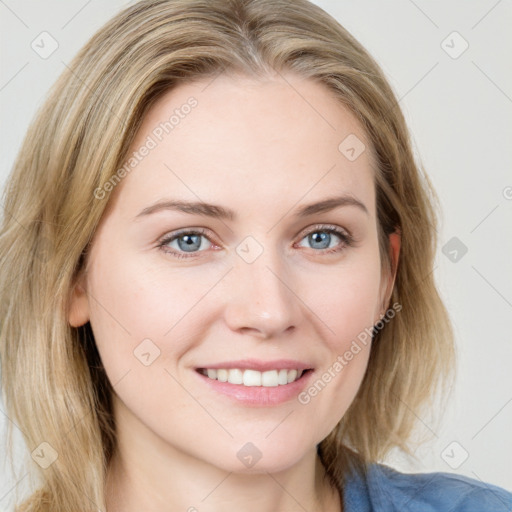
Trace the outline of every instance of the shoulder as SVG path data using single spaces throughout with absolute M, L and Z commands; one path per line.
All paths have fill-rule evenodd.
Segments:
M 442 472 L 424 473 L 403 473 L 383 464 L 369 464 L 365 476 L 351 476 L 346 485 L 345 500 L 346 512 L 376 512 L 397 510 L 415 512 L 512 512 L 512 494 L 504 489 L 478 480 L 460 475 Z

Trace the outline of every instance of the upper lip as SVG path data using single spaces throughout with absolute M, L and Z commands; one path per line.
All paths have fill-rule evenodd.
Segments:
M 283 359 L 267 361 L 252 359 L 243 359 L 245 360 L 231 361 L 226 361 L 218 363 L 210 363 L 197 367 L 197 369 L 201 368 L 208 369 L 239 369 L 243 370 L 248 369 L 254 370 L 262 372 L 264 371 L 285 369 L 290 370 L 294 369 L 303 370 L 312 369 L 312 365 L 295 360 L 287 359 Z

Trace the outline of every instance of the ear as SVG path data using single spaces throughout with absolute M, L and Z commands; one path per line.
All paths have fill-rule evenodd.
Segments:
M 381 296 L 382 300 L 382 313 L 385 310 L 390 300 L 396 278 L 401 244 L 401 232 L 398 230 L 389 235 L 389 251 L 390 269 L 386 276 L 384 276 L 383 283 L 383 292 Z
M 70 303 L 68 314 L 68 322 L 73 327 L 80 327 L 89 321 L 89 304 L 86 286 L 85 272 L 82 272 L 76 280 L 71 292 Z

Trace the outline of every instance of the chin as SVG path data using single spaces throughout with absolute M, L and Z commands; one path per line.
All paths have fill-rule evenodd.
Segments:
M 229 472 L 240 474 L 255 474 L 278 473 L 289 469 L 300 462 L 307 455 L 316 455 L 316 443 L 312 440 L 309 444 L 302 442 L 290 442 L 290 437 L 286 440 L 278 436 L 274 439 L 267 439 L 263 436 L 259 440 L 238 442 L 233 442 L 229 448 L 221 453 L 215 454 L 209 462 L 217 467 Z

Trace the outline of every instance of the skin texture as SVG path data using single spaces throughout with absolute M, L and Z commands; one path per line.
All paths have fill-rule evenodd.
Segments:
M 140 148 L 155 129 L 193 96 L 198 103 L 115 188 L 109 207 L 95 235 L 86 268 L 74 290 L 69 320 L 74 327 L 90 321 L 106 372 L 115 389 L 114 403 L 119 445 L 108 479 L 108 511 L 138 511 L 185 510 L 202 512 L 240 509 L 245 511 L 340 510 L 339 496 L 327 484 L 315 447 L 334 428 L 356 395 L 367 365 L 370 347 L 369 343 L 305 406 L 295 397 L 279 405 L 264 407 L 245 406 L 212 390 L 196 375 L 195 368 L 224 361 L 253 358 L 265 361 L 284 358 L 305 361 L 315 370 L 311 383 L 327 370 L 365 328 L 371 328 L 384 312 L 395 276 L 381 274 L 371 150 L 361 125 L 324 86 L 288 73 L 259 79 L 221 75 L 216 78 L 179 86 L 161 97 L 146 116 L 129 153 Z M 235 210 L 236 221 L 167 210 L 135 218 L 146 207 L 168 199 L 208 202 Z M 160 238 L 184 228 L 202 228 L 207 231 L 200 248 L 189 257 L 178 258 L 158 247 Z M 349 205 L 301 218 L 293 214 L 297 208 L 345 193 L 362 202 L 368 211 Z M 329 254 L 306 235 L 322 232 L 326 224 L 347 232 L 355 239 L 351 246 L 332 234 L 329 247 L 342 249 Z M 367 149 L 352 162 L 337 147 L 351 133 L 365 143 Z M 236 454 L 249 441 L 261 452 L 261 459 L 251 467 L 244 466 Z M 236 249 L 250 235 L 263 251 L 249 264 Z M 145 338 L 152 355 L 158 346 L 159 356 L 147 367 L 133 353 Z M 391 235 L 392 257 L 397 261 L 399 248 L 398 235 Z M 167 244 L 168 251 L 181 252 L 177 239 Z M 259 250 L 252 240 L 245 248 L 252 254 Z

